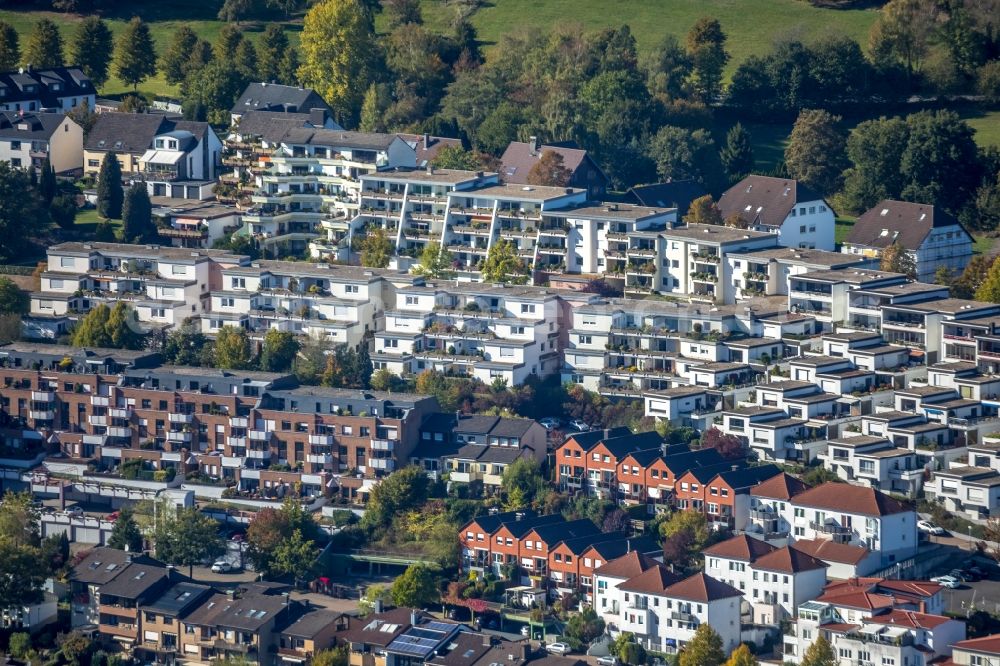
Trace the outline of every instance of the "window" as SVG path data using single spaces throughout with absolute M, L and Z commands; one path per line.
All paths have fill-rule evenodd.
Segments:
M 521 304 L 520 311 L 522 314 L 527 313 L 535 313 L 535 304 Z
M 233 277 L 232 280 L 232 285 L 233 289 L 245 289 L 246 285 L 245 278 L 241 278 Z
M 21 150 L 21 142 L 19 141 L 11 141 L 10 146 L 11 151 L 16 151 Z
M 95 167 L 95 168 L 100 166 L 100 164 L 99 160 L 93 159 L 88 159 L 88 167 Z
M 21 167 L 22 165 L 22 160 L 19 158 L 12 158 L 10 161 L 12 167 Z
M 592 344 L 592 336 L 587 335 L 589 336 L 580 335 L 579 338 L 579 343 L 582 344 Z
M 221 300 L 221 307 L 234 307 L 235 299 L 231 297 L 222 297 Z
M 805 233 L 807 228 L 805 225 L 800 225 L 800 233 Z
M 355 285 L 345 285 L 345 293 L 352 294 L 359 294 L 359 286 Z
M 405 299 L 405 304 L 408 305 L 416 305 L 419 299 L 415 296 L 406 296 Z

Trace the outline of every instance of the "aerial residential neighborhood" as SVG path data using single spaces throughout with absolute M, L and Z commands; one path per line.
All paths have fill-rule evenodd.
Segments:
M 22 666 L 1000 666 L 1000 5 L 994 0 L 656 0 L 612 6 L 592 0 L 216 0 L 143 3 L 115 0 L 16 0 L 0 7 L 0 657 Z

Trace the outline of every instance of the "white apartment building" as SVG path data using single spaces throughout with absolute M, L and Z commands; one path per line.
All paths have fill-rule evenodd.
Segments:
M 628 260 L 629 240 L 632 235 L 639 232 L 652 233 L 661 230 L 669 229 L 677 224 L 677 212 L 675 208 L 654 208 L 621 203 L 589 203 L 558 210 L 548 211 L 543 214 L 543 226 L 547 233 L 557 232 L 561 225 L 565 232 L 565 251 L 561 254 L 547 249 L 538 256 L 537 270 L 560 270 L 560 264 L 565 264 L 565 273 L 601 274 L 608 278 L 624 279 Z M 559 246 L 562 236 L 555 236 L 545 247 Z
M 15 71 L 0 73 L 0 110 L 14 112 L 32 112 L 44 110 L 65 113 L 79 106 L 94 110 L 96 90 L 92 82 L 79 67 L 74 66 L 34 69 L 30 65 Z
M 621 595 L 620 610 L 616 624 L 617 631 L 631 632 L 639 643 L 648 649 L 675 655 L 692 639 L 698 627 L 705 622 L 721 636 L 723 652 L 729 653 L 741 643 L 741 609 L 742 593 L 737 589 L 704 573 L 698 573 L 676 583 L 676 575 L 662 565 L 657 565 L 618 585 L 617 590 Z M 597 605 L 601 606 L 602 590 L 596 591 Z
M 523 266 L 523 272 L 509 277 L 520 282 L 531 282 L 538 263 L 564 270 L 567 252 L 568 223 L 561 219 L 544 219 L 544 212 L 582 204 L 586 201 L 586 190 L 581 189 L 527 185 L 493 184 L 470 190 L 456 190 L 449 192 L 441 242 L 453 258 L 457 277 L 461 280 L 481 280 L 480 268 L 492 246 L 501 240 L 511 243 Z M 560 258 L 555 263 L 550 259 L 551 254 Z
M 829 440 L 825 453 L 820 454 L 824 467 L 846 481 L 915 498 L 923 486 L 924 465 L 920 463 L 916 450 L 905 447 L 898 447 L 885 438 L 860 435 Z
M 777 239 L 773 234 L 712 225 L 688 225 L 661 231 L 638 231 L 628 235 L 623 265 L 626 295 L 644 296 L 655 293 L 687 297 L 722 304 L 735 303 L 736 289 L 732 266 L 726 259 L 729 253 L 777 247 Z
M 479 378 L 488 384 L 499 378 L 512 386 L 520 383 L 530 376 L 546 377 L 560 370 L 560 334 L 563 324 L 559 293 L 539 287 L 497 286 L 468 282 L 435 281 L 396 289 L 394 302 L 388 301 L 385 313 L 385 328 L 376 333 L 373 359 L 376 369 L 385 368 L 398 375 L 418 374 L 425 369 Z M 581 294 L 584 299 L 594 295 Z
M 495 173 L 428 168 L 421 170 L 395 168 L 361 175 L 360 206 L 358 216 L 351 221 L 352 234 L 360 234 L 375 228 L 382 228 L 392 241 L 399 265 L 404 268 L 418 261 L 421 253 L 428 243 L 436 243 L 440 245 L 448 211 L 448 193 L 458 191 L 466 191 L 499 184 L 499 176 Z
M 917 516 L 913 507 L 872 488 L 830 482 L 798 493 L 786 501 L 774 502 L 758 497 L 756 511 L 751 511 L 751 519 L 756 527 L 755 531 L 766 534 L 784 533 L 793 543 L 800 540 L 826 539 L 841 544 L 862 546 L 879 555 L 881 566 L 889 566 L 912 557 L 916 552 L 918 543 L 916 526 Z
M 729 263 L 737 300 L 766 295 L 787 295 L 790 276 L 824 270 L 839 270 L 851 268 L 877 268 L 875 262 L 861 257 L 849 256 L 839 253 L 813 249 L 782 247 L 775 247 L 747 252 L 729 252 L 725 259 Z
M 751 228 L 777 235 L 781 245 L 785 247 L 831 251 L 835 250 L 835 218 L 833 210 L 819 194 L 795 180 L 755 175 L 750 175 L 734 185 L 721 195 L 718 205 L 725 219 L 735 216 Z
M 619 590 L 620 585 L 648 570 L 660 566 L 657 561 L 633 549 L 619 557 L 604 563 L 593 570 L 594 596 L 594 609 L 603 618 L 610 629 L 618 631 L 618 623 L 622 612 L 625 607 L 624 598 L 624 590 Z
M 752 609 L 755 624 L 773 625 L 795 615 L 796 608 L 821 594 L 826 583 L 827 563 L 789 546 L 778 547 L 743 534 L 713 545 L 704 550 L 706 574 L 739 590 Z
M 1000 635 L 994 634 L 977 638 L 964 640 L 953 644 L 951 661 L 957 666 L 1000 666 Z
M 201 316 L 201 328 L 206 334 L 213 335 L 224 326 L 240 326 L 248 329 L 257 337 L 262 337 L 270 328 L 355 347 L 382 325 L 380 319 L 387 298 L 391 302 L 395 285 L 408 286 L 422 282 L 421 278 L 391 271 L 350 266 L 262 260 L 245 265 L 221 268 L 221 288 L 212 291 L 210 310 Z
M 786 662 L 800 663 L 807 648 L 821 633 L 828 638 L 841 666 L 856 666 L 860 664 L 890 664 L 920 666 L 932 663 L 932 659 L 952 654 L 952 645 L 965 638 L 965 622 L 943 616 L 914 611 L 880 607 L 874 610 L 849 610 L 817 600 L 800 605 L 792 634 L 784 634 L 784 658 Z
M 353 221 L 360 208 L 360 176 L 384 168 L 416 166 L 414 149 L 396 135 L 353 132 L 292 126 L 276 141 L 269 157 L 270 167 L 256 178 L 257 190 L 252 197 L 255 206 L 244 213 L 244 221 L 247 231 L 260 242 L 263 249 L 276 255 L 301 252 L 308 247 L 312 256 L 331 256 L 342 259 L 347 258 Z M 327 239 L 318 241 L 324 231 Z
M 221 281 L 220 270 L 224 267 L 246 265 L 249 261 L 247 257 L 216 250 L 197 250 L 111 243 L 87 243 L 67 242 L 48 248 L 48 267 L 41 277 L 40 290 L 31 294 L 31 315 L 35 325 L 54 334 L 66 331 L 70 324 L 97 304 L 124 301 L 134 308 L 138 321 L 150 326 L 167 326 L 179 324 L 187 317 L 196 316 L 210 309 L 210 290 Z
M 849 318 L 847 292 L 858 289 L 885 287 L 906 283 L 906 277 L 901 274 L 864 269 L 848 268 L 849 269 L 815 271 L 790 276 L 788 287 L 788 308 L 791 312 L 811 315 L 823 326 L 823 331 L 832 331 L 834 322 L 852 321 L 852 328 L 866 328 Z M 868 308 L 870 314 L 878 314 L 878 307 Z

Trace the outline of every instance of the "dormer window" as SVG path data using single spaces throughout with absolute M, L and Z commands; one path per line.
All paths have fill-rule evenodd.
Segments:
M 887 216 L 887 215 L 889 211 L 887 208 L 881 209 L 880 216 Z
M 155 142 L 155 148 L 159 149 L 163 149 L 165 147 L 164 144 L 165 143 L 163 139 L 156 139 Z
M 61 87 L 61 83 L 53 83 L 49 86 L 52 91 L 60 91 Z

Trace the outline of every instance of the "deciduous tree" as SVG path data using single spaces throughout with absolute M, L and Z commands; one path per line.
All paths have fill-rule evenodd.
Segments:
M 225 124 L 229 122 L 230 110 L 236 100 L 245 88 L 249 80 L 245 72 L 232 64 L 232 59 L 213 59 L 209 64 L 190 73 L 183 86 L 185 94 L 184 100 L 185 112 L 188 113 L 188 107 L 203 109 L 205 116 L 201 119 L 218 124 Z
M 539 159 L 532 167 L 527 176 L 527 183 L 533 185 L 564 187 L 568 185 L 573 175 L 572 171 L 565 166 L 562 155 L 553 150 L 543 151 Z
M 804 109 L 799 115 L 794 125 L 784 156 L 789 175 L 817 191 L 822 195 L 829 195 L 839 190 L 842 183 L 843 173 L 848 164 L 846 153 L 846 136 L 839 127 L 841 118 L 822 110 Z
M 155 75 L 157 70 L 155 52 L 155 43 L 148 25 L 138 17 L 133 17 L 119 37 L 116 44 L 114 57 L 115 73 L 122 82 L 133 86 L 133 90 L 137 90 L 138 84 Z
M 805 651 L 800 666 L 837 666 L 839 660 L 828 639 L 821 632 L 816 639 Z
M 392 242 L 382 227 L 378 227 L 369 230 L 361 242 L 361 262 L 363 266 L 375 268 L 385 268 L 389 266 L 392 253 Z
M 932 202 L 953 213 L 960 211 L 973 195 L 981 179 L 981 168 L 978 149 L 973 138 L 973 129 L 952 110 L 935 111 L 923 111 L 909 115 L 906 119 L 908 130 L 908 140 L 900 158 L 899 168 L 905 184 L 900 195 L 907 201 Z
M 265 335 L 262 346 L 260 362 L 261 370 L 269 372 L 285 372 L 290 369 L 300 345 L 293 334 L 288 331 L 281 331 L 277 329 L 269 329 Z
M 257 4 L 256 0 L 225 0 L 217 15 L 218 19 L 223 21 L 232 22 L 237 24 L 253 12 Z
M 411 269 L 412 273 L 438 279 L 447 279 L 454 274 L 452 266 L 453 260 L 451 253 L 433 240 L 426 243 L 421 253 L 418 264 Z
M 931 39 L 935 29 L 937 11 L 935 3 L 930 0 L 892 0 L 881 9 L 878 18 L 872 26 L 869 35 L 869 50 L 875 63 L 885 63 L 894 61 L 902 64 L 911 78 L 915 72 L 919 71 L 928 52 Z
M 107 24 L 97 16 L 88 16 L 83 19 L 77 27 L 71 47 L 71 54 L 74 63 L 80 66 L 83 71 L 91 80 L 96 88 L 102 88 L 108 79 L 110 65 L 114 47 L 113 35 Z
M 272 553 L 271 570 L 276 573 L 286 575 L 291 575 L 296 584 L 305 579 L 315 564 L 319 553 L 319 549 L 313 540 L 305 538 L 300 529 L 295 529 L 289 537 L 280 541 Z
M 745 451 L 744 446 L 741 440 L 734 435 L 729 434 L 725 434 L 717 428 L 712 427 L 705 431 L 702 437 L 702 448 L 715 448 L 725 459 L 735 459 L 745 456 Z
M 975 291 L 975 299 L 993 303 L 1000 303 L 1000 257 L 995 257 L 987 273 Z
M 28 39 L 23 52 L 23 65 L 30 65 L 35 69 L 42 69 L 62 66 L 64 62 L 63 43 L 60 31 L 56 23 L 49 19 L 44 18 L 37 21 Z
M 692 201 L 684 218 L 685 224 L 700 224 L 721 225 L 723 222 L 722 213 L 713 199 L 711 195 L 705 195 Z
M 908 251 L 897 241 L 882 250 L 880 258 L 880 266 L 881 270 L 891 272 L 902 273 L 911 279 L 916 279 L 917 275 L 916 264 L 913 255 Z
M 23 291 L 10 279 L 6 277 L 0 277 L 0 314 L 6 315 L 11 314 L 25 314 L 29 311 L 30 300 L 27 293 Z
M 699 19 L 686 35 L 686 52 L 692 64 L 692 86 L 697 95 L 707 102 L 715 101 L 720 93 L 724 68 L 729 59 L 729 55 L 725 49 L 726 36 L 717 19 L 704 17 Z
M 391 589 L 392 602 L 399 607 L 421 608 L 437 601 L 440 596 L 437 582 L 432 572 L 422 564 L 412 564 L 394 582 Z
M 693 130 L 668 125 L 659 129 L 650 141 L 649 148 L 649 157 L 655 161 L 658 175 L 665 180 L 677 180 L 694 179 L 705 184 L 710 171 L 710 164 L 715 158 L 714 143 L 709 133 L 703 129 Z
M 694 635 L 681 652 L 678 659 L 678 666 L 721 666 L 726 658 L 722 646 L 722 639 L 709 623 L 702 623 L 698 627 Z
M 347 126 L 353 125 L 358 117 L 363 96 L 374 75 L 373 56 L 378 48 L 375 42 L 374 28 L 371 14 L 360 0 L 320 0 L 306 14 L 300 41 L 303 61 L 298 75 L 303 84 L 313 89 L 330 104 L 339 122 Z
M 249 369 L 252 363 L 252 354 L 250 342 L 246 329 L 232 326 L 224 326 L 219 329 L 216 337 L 215 350 L 215 367 L 223 369 Z
M 844 175 L 844 185 L 842 198 L 851 212 L 860 213 L 886 198 L 894 199 L 900 197 L 904 184 L 904 179 L 899 166 L 909 138 L 909 130 L 905 121 L 899 118 L 883 118 L 875 120 L 864 121 L 851 130 L 846 143 L 846 152 L 850 165 Z
M 217 557 L 225 552 L 225 544 L 218 533 L 219 522 L 205 515 L 196 507 L 175 508 L 157 517 L 158 522 L 155 533 L 156 553 L 157 557 L 172 564 L 189 567 L 189 577 L 193 575 L 193 566 L 207 559 Z
M 517 254 L 516 249 L 512 243 L 503 238 L 494 242 L 487 252 L 487 256 L 482 265 L 481 272 L 484 281 L 490 283 L 512 283 L 521 284 L 527 281 L 526 269 L 524 263 Z
M 460 146 L 447 145 L 441 148 L 431 161 L 432 165 L 439 168 L 463 170 L 467 170 L 471 171 L 483 169 L 484 163 L 481 155 L 464 149 Z
M 691 74 L 693 65 L 690 57 L 674 35 L 666 33 L 659 43 L 648 56 L 643 59 L 643 68 L 646 74 L 647 86 L 652 93 L 663 95 L 671 99 L 682 97 L 686 82 Z
M 725 666 L 758 666 L 759 663 L 745 643 L 741 643 L 739 647 L 730 655 L 729 659 L 725 662 Z
M 429 487 L 429 479 L 422 468 L 410 465 L 392 473 L 373 488 L 360 525 L 367 530 L 380 529 L 389 525 L 394 517 L 403 512 L 422 506 L 426 500 Z

